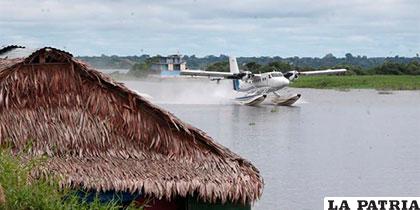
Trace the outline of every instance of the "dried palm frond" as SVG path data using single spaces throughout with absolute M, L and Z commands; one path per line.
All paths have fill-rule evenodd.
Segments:
M 202 131 L 183 122 L 173 115 L 150 102 L 104 74 L 73 58 L 71 54 L 52 48 L 42 48 L 28 57 L 15 59 L 0 59 L 0 145 L 12 144 L 15 151 L 27 150 L 30 156 L 46 155 L 50 158 L 34 172 L 34 176 L 60 176 L 62 186 L 81 187 L 98 190 L 139 191 L 158 198 L 172 199 L 177 196 L 198 195 L 202 200 L 210 202 L 223 201 L 249 203 L 259 198 L 262 194 L 263 182 L 258 170 L 249 162 L 217 143 Z M 40 56 L 49 58 L 56 62 L 36 63 Z

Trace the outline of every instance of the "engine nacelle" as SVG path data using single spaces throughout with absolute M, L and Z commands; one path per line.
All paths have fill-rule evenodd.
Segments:
M 241 78 L 244 82 L 245 81 L 251 79 L 254 77 L 253 73 L 249 71 L 245 71 L 241 72 L 245 75 Z
M 299 77 L 299 72 L 297 71 L 289 71 L 285 73 L 284 76 L 285 77 L 290 81 L 297 80 Z

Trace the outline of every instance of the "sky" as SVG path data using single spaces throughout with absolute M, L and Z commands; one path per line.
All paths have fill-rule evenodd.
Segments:
M 201 56 L 222 54 L 240 56 L 322 57 L 329 52 L 341 58 L 347 53 L 372 57 L 383 56 L 404 56 L 413 57 L 420 52 L 420 0 L 263 0 L 167 0 L 37 0 L 0 0 L 0 46 L 12 44 L 24 45 L 31 48 L 47 46 L 51 46 L 66 50 L 75 55 L 128 55 L 157 54 L 164 55 L 177 53 Z

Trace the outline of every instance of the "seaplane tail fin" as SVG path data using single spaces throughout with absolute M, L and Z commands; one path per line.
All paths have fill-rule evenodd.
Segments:
M 233 73 L 240 73 L 237 62 L 236 57 L 230 56 L 232 57 L 229 57 L 230 72 Z
M 230 72 L 236 74 L 236 73 L 240 73 L 237 62 L 236 57 L 230 56 L 229 58 L 229 62 Z M 233 79 L 233 88 L 236 92 L 237 91 L 240 89 L 240 80 L 238 79 Z

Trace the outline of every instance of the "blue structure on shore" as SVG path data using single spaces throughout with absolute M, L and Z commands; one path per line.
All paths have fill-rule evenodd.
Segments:
M 185 70 L 186 68 L 186 61 L 183 60 L 181 55 L 177 54 L 164 57 L 166 56 L 158 56 L 158 58 L 156 62 L 152 63 L 151 68 L 151 70 L 156 72 L 165 77 L 169 76 L 170 77 L 175 76 L 179 76 L 181 70 Z

